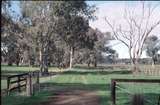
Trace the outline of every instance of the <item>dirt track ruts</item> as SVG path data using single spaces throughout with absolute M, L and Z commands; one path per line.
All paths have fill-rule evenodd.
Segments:
M 64 91 L 58 92 L 53 96 L 52 96 L 47 100 L 49 101 L 43 102 L 37 105 L 100 105 L 100 99 L 96 92 L 84 90 L 73 90 L 71 91 Z

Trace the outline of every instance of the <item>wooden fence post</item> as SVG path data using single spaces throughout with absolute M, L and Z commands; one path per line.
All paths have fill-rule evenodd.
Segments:
M 18 74 L 18 83 L 17 81 L 18 85 L 18 92 L 22 92 L 21 91 L 20 87 L 21 89 L 20 84 L 20 76 Z
M 112 105 L 115 105 L 116 103 L 116 81 L 115 80 L 111 80 L 111 95 Z
M 39 78 L 40 77 L 39 74 L 40 76 L 39 71 L 36 71 L 31 73 L 34 74 L 35 84 L 34 82 L 33 89 L 33 93 L 34 95 L 35 91 L 38 91 L 39 93 L 40 89 Z
M 36 83 L 39 84 L 39 72 L 37 72 L 37 79 Z
M 8 76 L 7 81 L 7 95 L 11 94 L 10 93 L 10 88 L 9 90 L 10 86 L 10 78 Z
M 32 83 L 31 74 L 29 72 L 27 79 L 27 89 L 26 87 L 27 91 L 26 89 L 27 95 L 27 96 L 31 96 L 33 93 L 33 87 Z
M 40 72 L 38 70 L 37 75 L 37 79 L 38 91 L 40 91 L 40 84 L 39 80 L 40 76 Z

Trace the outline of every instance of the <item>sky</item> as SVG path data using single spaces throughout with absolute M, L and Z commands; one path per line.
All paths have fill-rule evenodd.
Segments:
M 99 8 L 98 9 L 96 13 L 95 13 L 98 19 L 95 21 L 90 21 L 90 26 L 93 28 L 97 28 L 101 31 L 103 32 L 107 32 L 107 31 L 111 32 L 111 30 L 107 23 L 106 23 L 104 19 L 106 16 L 108 20 L 112 21 L 116 21 L 118 23 L 123 23 L 122 20 L 122 16 L 124 9 L 124 8 L 127 4 L 129 8 L 132 7 L 136 7 L 139 13 L 138 7 L 139 3 L 135 1 L 88 1 L 86 2 L 90 5 L 97 5 L 95 6 Z M 114 45 L 116 46 L 111 47 L 116 50 L 118 52 L 119 56 L 119 58 L 129 58 L 128 48 L 122 43 L 118 41 L 111 41 L 110 44 L 111 46 Z M 155 14 L 152 18 L 153 22 L 159 19 L 160 17 L 160 5 L 155 9 Z M 159 37 L 160 39 L 160 26 L 153 30 L 152 35 L 155 35 Z M 144 50 L 141 57 L 143 58 L 145 58 L 147 57 L 145 51 Z M 155 2 L 151 1 L 147 3 L 152 3 L 154 5 L 158 3 L 159 5 L 160 3 L 159 1 L 157 2 Z M 126 26 L 125 28 L 127 28 Z M 116 44 L 117 43 L 119 44 Z
M 120 19 L 121 21 L 122 14 L 125 6 L 128 5 L 128 7 L 135 7 L 139 4 L 138 3 L 137 1 L 87 1 L 85 2 L 89 5 L 96 5 L 96 6 L 98 9 L 95 14 L 96 15 L 98 19 L 94 21 L 90 21 L 90 26 L 93 28 L 97 28 L 101 31 L 104 32 L 111 31 L 111 30 L 106 23 L 104 19 L 104 17 L 106 17 L 110 20 L 114 21 L 115 20 L 119 22 L 121 22 Z M 123 44 L 117 41 L 113 41 L 109 44 L 112 45 L 117 45 L 112 48 L 114 49 L 118 52 L 119 56 L 119 58 L 129 58 L 128 50 L 126 46 Z M 12 1 L 12 5 L 13 4 L 11 8 L 17 13 L 15 14 L 21 15 L 20 12 L 19 3 L 21 2 L 17 1 Z M 156 10 L 155 14 L 156 14 L 153 18 L 153 20 L 160 18 L 160 5 L 156 8 Z M 160 39 L 160 26 L 155 30 L 154 30 L 152 34 L 157 35 Z M 150 3 L 154 5 L 156 4 L 160 4 L 160 2 L 160 1 L 150 1 L 147 3 Z M 146 57 L 145 50 L 142 54 L 142 58 L 144 58 Z M 119 44 L 115 44 L 117 43 L 119 43 Z
M 11 10 L 14 11 L 13 14 L 13 18 L 17 18 L 16 17 L 21 15 L 20 6 L 19 8 L 20 2 L 18 1 L 11 1 L 12 5 L 11 3 Z M 11 13 L 12 13 L 12 12 L 11 11 Z

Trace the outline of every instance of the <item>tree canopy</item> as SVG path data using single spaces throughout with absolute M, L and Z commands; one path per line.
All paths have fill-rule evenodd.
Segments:
M 21 15 L 17 20 L 13 20 L 9 15 L 3 15 L 3 20 L 6 20 L 3 25 L 2 36 L 2 40 L 1 44 L 4 47 L 1 49 L 3 61 L 8 63 L 8 65 L 12 65 L 14 62 L 18 66 L 19 64 L 33 66 L 40 66 L 40 71 L 44 74 L 48 73 L 48 66 L 52 65 L 60 67 L 69 67 L 71 68 L 73 64 L 79 63 L 83 62 L 89 64 L 87 65 L 93 64 L 95 67 L 99 61 L 103 59 L 102 53 L 108 53 L 112 54 L 113 50 L 105 46 L 108 42 L 109 38 L 103 33 L 100 30 L 91 28 L 89 25 L 89 21 L 97 18 L 94 14 L 97 8 L 93 6 L 89 6 L 85 1 L 20 1 L 20 5 Z M 7 13 L 7 9 L 10 2 L 3 2 L 4 14 Z

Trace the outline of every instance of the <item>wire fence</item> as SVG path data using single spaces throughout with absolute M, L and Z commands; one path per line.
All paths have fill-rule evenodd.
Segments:
M 111 88 L 111 93 L 112 105 L 133 105 L 132 101 L 134 96 L 137 94 L 140 94 L 142 98 L 143 96 L 144 101 L 144 105 L 160 105 L 160 87 L 159 89 L 160 85 L 160 81 L 159 79 L 155 80 L 151 79 L 149 81 L 149 79 L 145 81 L 145 79 L 116 79 L 112 79 Z M 138 82 L 139 80 L 140 82 L 140 83 Z

